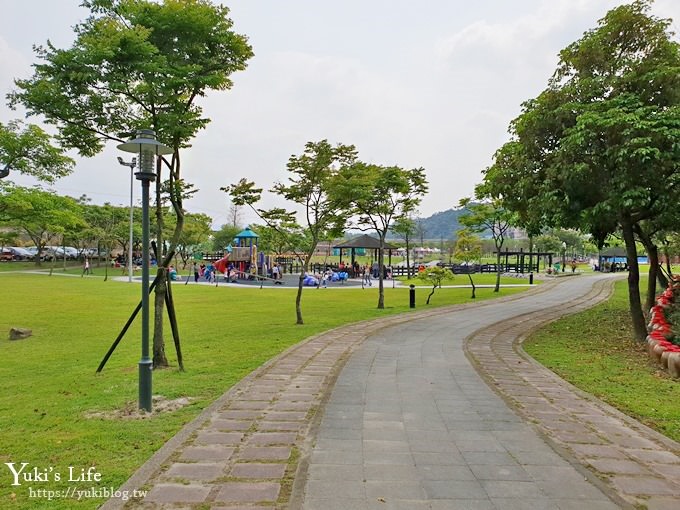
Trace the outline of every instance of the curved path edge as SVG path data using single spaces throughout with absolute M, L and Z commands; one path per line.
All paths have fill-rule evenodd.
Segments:
M 527 313 L 510 325 L 506 322 L 499 322 L 470 335 L 465 339 L 464 348 L 467 357 L 493 390 L 525 420 L 534 426 L 555 451 L 577 468 L 622 507 L 631 508 L 665 509 L 680 508 L 680 444 L 672 440 L 569 383 L 536 361 L 522 349 L 522 342 L 536 330 L 565 316 L 577 313 L 597 305 L 610 297 L 613 292 L 614 279 L 599 280 L 586 296 L 542 311 Z

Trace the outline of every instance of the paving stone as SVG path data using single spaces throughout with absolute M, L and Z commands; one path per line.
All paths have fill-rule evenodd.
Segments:
M 261 421 L 257 426 L 259 431 L 300 431 L 305 424 L 301 422 L 275 421 Z
M 199 503 L 204 502 L 210 492 L 210 488 L 202 485 L 193 485 L 158 483 L 152 488 L 144 499 L 145 502 L 164 503 Z
M 280 490 L 280 484 L 273 482 L 226 482 L 218 485 L 219 491 L 215 499 L 218 502 L 237 502 L 241 503 L 258 502 L 275 502 L 278 498 Z
M 673 496 L 679 496 L 677 487 L 660 478 L 648 477 L 614 476 L 612 480 L 613 485 L 624 493 L 631 495 L 650 495 Z
M 634 458 L 650 463 L 673 464 L 680 464 L 680 456 L 668 451 L 637 449 L 625 449 L 625 453 Z
M 297 437 L 297 434 L 292 432 L 255 432 L 249 437 L 247 441 L 249 445 L 256 445 L 260 446 L 267 445 L 290 445 L 294 443 Z
M 286 468 L 286 464 L 280 464 L 268 463 L 264 464 L 260 463 L 237 463 L 231 469 L 230 476 L 237 478 L 253 478 L 258 479 L 277 478 L 279 479 L 283 477 Z
M 262 416 L 262 412 L 258 410 L 237 410 L 231 409 L 229 410 L 225 410 L 217 414 L 217 419 L 225 419 L 246 420 L 255 419 Z
M 182 478 L 187 480 L 208 481 L 214 480 L 225 475 L 224 470 L 227 463 L 205 463 L 173 463 L 163 476 L 165 478 Z
M 269 411 L 271 412 L 267 412 L 265 416 L 267 420 L 272 421 L 304 421 L 306 417 L 306 412 L 295 411 L 281 412 Z
M 254 422 L 252 420 L 248 421 L 238 420 L 216 419 L 211 421 L 208 427 L 210 430 L 219 431 L 246 431 L 251 428 Z
M 649 474 L 649 470 L 642 466 L 638 463 L 630 460 L 610 459 L 588 459 L 588 463 L 599 472 L 606 474 Z
M 441 499 L 461 499 L 465 500 L 472 499 L 484 499 L 488 497 L 484 489 L 480 483 L 476 481 L 454 481 L 448 480 L 446 481 L 425 481 L 423 484 L 427 497 L 434 500 Z
M 234 445 L 238 445 L 241 441 L 244 435 L 243 433 L 237 432 L 219 432 L 208 430 L 203 430 L 198 433 L 196 440 L 196 444 L 213 444 Z
M 243 460 L 286 460 L 290 457 L 291 451 L 291 447 L 278 447 L 274 446 L 266 447 L 245 446 L 241 451 L 239 457 Z
M 211 445 L 207 446 L 191 446 L 185 447 L 178 460 L 185 461 L 227 461 L 232 455 L 235 449 L 236 448 L 219 445 Z

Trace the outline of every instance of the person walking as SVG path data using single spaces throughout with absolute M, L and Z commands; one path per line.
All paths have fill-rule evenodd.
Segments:
M 86 274 L 90 275 L 90 265 L 89 258 L 85 256 L 83 270 L 81 277 L 82 277 Z

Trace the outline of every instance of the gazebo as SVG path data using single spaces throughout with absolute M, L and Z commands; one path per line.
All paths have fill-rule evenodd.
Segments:
M 359 248 L 370 249 L 374 250 L 374 257 L 377 261 L 377 253 L 380 248 L 380 240 L 365 234 L 341 243 L 332 247 L 339 249 L 340 255 L 340 262 L 342 262 L 343 249 L 351 249 L 351 266 L 354 267 L 356 251 Z M 391 265 L 391 258 L 392 250 L 396 250 L 397 247 L 388 243 L 384 243 L 383 249 L 388 250 L 388 265 Z
M 509 251 L 506 247 L 506 250 L 500 252 L 502 257 L 504 256 L 505 260 L 504 265 L 501 261 L 504 271 L 509 271 L 513 270 L 517 273 L 540 271 L 540 260 L 543 259 L 548 258 L 548 263 L 546 267 L 552 267 L 553 258 L 554 252 L 534 252 L 530 251 L 526 252 L 522 249 L 518 251 Z M 511 257 L 515 257 L 515 264 L 510 263 L 509 258 Z M 496 255 L 498 252 L 494 252 Z

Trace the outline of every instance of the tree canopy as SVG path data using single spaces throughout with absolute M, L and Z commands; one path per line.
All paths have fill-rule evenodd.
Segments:
M 374 230 L 379 237 L 378 264 L 381 269 L 384 265 L 384 249 L 386 235 L 395 224 L 408 217 L 416 208 L 427 191 L 428 186 L 424 168 L 417 168 L 406 170 L 396 166 L 382 166 L 358 161 L 341 169 L 334 180 L 332 189 L 335 201 L 346 204 L 348 208 L 348 219 L 352 219 L 356 227 L 363 230 Z M 378 309 L 384 308 L 383 270 L 379 274 L 379 288 Z
M 356 159 L 356 150 L 354 146 L 339 144 L 334 146 L 325 139 L 318 142 L 307 142 L 303 154 L 291 156 L 287 164 L 288 183 L 276 182 L 271 191 L 300 208 L 301 221 L 296 221 L 297 211 L 278 208 L 268 210 L 258 209 L 254 206 L 260 199 L 263 188 L 255 188 L 255 183 L 246 179 L 221 189 L 229 194 L 233 203 L 238 206 L 248 205 L 263 219 L 268 226 L 274 228 L 288 240 L 287 244 L 294 247 L 293 251 L 297 252 L 303 266 L 300 276 L 296 301 L 297 324 L 303 324 L 301 305 L 303 282 L 311 260 L 319 241 L 331 239 L 343 234 L 347 212 L 347 202 L 337 196 L 333 190 L 336 177 L 341 170 L 354 163 Z
M 84 156 L 93 156 L 102 150 L 106 141 L 124 141 L 141 128 L 152 128 L 161 142 L 173 149 L 172 157 L 163 160 L 170 176 L 166 185 L 161 173 L 161 162 L 156 165 L 156 242 L 164 247 L 163 227 L 162 190 L 167 190 L 176 218 L 175 226 L 166 255 L 159 263 L 156 279 L 154 334 L 154 366 L 168 366 L 163 350 L 163 312 L 167 289 L 165 269 L 172 259 L 184 225 L 183 194 L 188 187 L 181 182 L 180 150 L 189 146 L 193 137 L 209 123 L 198 101 L 210 90 L 227 90 L 233 85 L 229 75 L 244 68 L 253 54 L 246 37 L 233 32 L 228 7 L 217 6 L 206 0 L 85 0 L 82 4 L 92 12 L 87 19 L 74 27 L 76 38 L 71 48 L 58 49 L 49 42 L 35 48 L 39 61 L 31 78 L 15 81 L 18 89 L 8 96 L 12 105 L 22 104 L 31 115 L 41 115 L 58 129 L 58 139 L 64 147 L 74 149 Z
M 680 49 L 669 30 L 670 21 L 650 15 L 650 1 L 637 0 L 609 11 L 597 26 L 560 52 L 560 62 L 546 89 L 539 96 L 524 103 L 521 115 L 510 124 L 511 140 L 496 153 L 493 165 L 485 171 L 484 189 L 492 196 L 501 198 L 506 207 L 516 212 L 520 223 L 535 235 L 543 227 L 579 228 L 590 233 L 601 247 L 609 234 L 621 229 L 628 255 L 630 304 L 636 336 L 644 338 L 646 330 L 640 304 L 635 228 L 640 222 L 665 214 L 678 200 L 680 173 Z
M 25 126 L 19 121 L 12 121 L 4 125 L 0 122 L 0 178 L 5 177 L 13 170 L 23 174 L 30 175 L 42 181 L 52 183 L 58 178 L 69 174 L 73 170 L 74 162 L 70 157 L 65 155 L 63 149 L 52 144 L 51 137 L 37 125 L 31 124 Z

